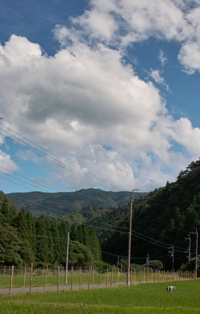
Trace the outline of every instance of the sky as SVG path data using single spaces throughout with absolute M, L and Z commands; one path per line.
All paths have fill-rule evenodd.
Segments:
M 138 189 L 142 192 L 148 192 L 175 181 L 180 171 L 185 169 L 192 161 L 196 161 L 200 156 L 200 0 L 81 0 L 34 0 L 1 0 L 0 5 L 0 188 L 4 193 L 37 191 L 48 192 L 73 191 L 89 188 L 117 191 Z

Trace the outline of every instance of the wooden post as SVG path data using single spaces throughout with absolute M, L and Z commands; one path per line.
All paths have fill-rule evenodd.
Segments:
M 148 281 L 148 269 L 145 269 L 146 275 L 146 284 Z
M 119 269 L 117 267 L 117 278 L 116 287 L 118 287 L 119 274 Z
M 48 263 L 46 266 L 45 276 L 44 287 L 44 292 L 46 289 L 47 282 L 48 274 Z
M 10 280 L 9 291 L 9 295 L 13 294 L 12 293 L 12 284 L 13 280 L 14 266 L 11 266 L 10 275 Z
M 111 268 L 111 276 L 110 287 L 112 287 L 113 276 L 113 272 Z
M 60 267 L 58 267 L 57 270 L 57 291 L 59 291 L 60 285 Z
M 79 291 L 81 289 L 82 279 L 82 269 L 80 266 L 79 273 Z
M 32 290 L 32 279 L 33 267 L 33 263 L 31 263 L 30 272 L 30 294 Z
M 130 286 L 132 283 L 132 266 L 130 269 Z
M 91 267 L 89 267 L 88 278 L 88 291 L 90 287 L 90 279 Z
M 108 285 L 108 269 L 107 267 L 106 278 L 106 289 Z
M 72 291 L 73 283 L 73 265 L 71 268 L 71 289 Z
M 92 282 L 94 285 L 94 266 L 92 266 Z
M 136 269 L 134 269 L 134 284 L 136 284 Z
M 23 283 L 24 288 L 26 285 L 26 267 L 25 265 L 24 270 Z

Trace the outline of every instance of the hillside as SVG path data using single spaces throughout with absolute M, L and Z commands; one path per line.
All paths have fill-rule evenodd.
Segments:
M 180 267 L 181 263 L 187 261 L 187 256 L 186 252 L 188 247 L 188 243 L 185 239 L 190 232 L 194 232 L 191 235 L 191 253 L 193 258 L 195 255 L 195 240 L 194 227 L 200 230 L 200 160 L 190 164 L 185 171 L 181 171 L 177 178 L 177 181 L 173 183 L 167 183 L 165 187 L 157 189 L 149 194 L 143 202 L 135 206 L 133 213 L 132 235 L 132 262 L 141 263 L 145 263 L 147 254 L 149 254 L 151 259 L 161 259 L 170 269 L 172 261 L 168 254 L 168 248 L 173 243 L 175 250 L 175 267 Z M 114 232 L 103 245 L 103 250 L 121 256 L 127 256 L 129 219 L 126 215 L 119 226 L 127 229 L 120 232 Z M 103 257 L 110 262 L 116 262 L 116 257 L 109 256 Z M 112 220 L 108 223 L 112 224 Z
M 41 192 L 14 193 L 7 194 L 10 200 L 12 201 L 17 205 L 18 209 L 24 208 L 26 211 L 30 211 L 32 214 L 37 216 L 41 214 L 55 217 L 80 211 L 81 209 L 86 207 L 91 206 L 95 208 L 116 208 L 120 206 L 126 205 L 130 200 L 131 192 L 119 192 L 105 191 L 98 189 L 84 189 L 74 192 L 45 193 Z M 135 196 L 138 197 L 148 193 L 135 193 Z

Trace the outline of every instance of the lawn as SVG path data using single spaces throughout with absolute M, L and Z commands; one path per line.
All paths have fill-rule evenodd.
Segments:
M 158 313 L 200 313 L 200 280 L 188 280 L 168 283 L 153 283 L 139 284 L 129 287 L 112 288 L 102 289 L 80 290 L 76 291 L 39 293 L 25 294 L 21 294 L 10 296 L 1 296 L 0 309 L 0 313 L 19 314 L 31 314 L 36 313 L 43 314 L 80 313 L 97 314 L 112 313 L 110 314 L 137 313 L 146 314 L 153 313 L 157 314 Z M 171 293 L 166 291 L 166 286 L 169 284 L 176 285 L 176 290 Z

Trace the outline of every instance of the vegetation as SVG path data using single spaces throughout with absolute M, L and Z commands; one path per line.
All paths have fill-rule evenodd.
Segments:
M 15 203 L 19 209 L 23 208 L 31 212 L 35 216 L 43 214 L 47 216 L 55 217 L 67 214 L 70 214 L 79 211 L 83 208 L 88 207 L 102 209 L 107 208 L 116 208 L 120 206 L 126 205 L 130 200 L 131 192 L 121 192 L 103 191 L 99 189 L 94 189 L 83 189 L 79 191 L 73 192 L 47 193 L 39 192 L 17 193 L 12 193 L 8 194 L 9 199 Z M 146 195 L 148 193 L 137 193 L 138 196 Z
M 167 182 L 166 186 L 150 193 L 146 199 L 139 203 L 136 202 L 133 212 L 133 223 L 132 250 L 133 262 L 145 263 L 147 254 L 149 254 L 151 259 L 158 259 L 162 261 L 166 269 L 172 268 L 172 259 L 167 252 L 169 247 L 172 243 L 175 249 L 174 260 L 176 269 L 180 267 L 182 263 L 186 263 L 188 255 L 184 252 L 188 249 L 188 244 L 185 240 L 188 233 L 195 231 L 194 226 L 198 230 L 200 226 L 200 159 L 189 165 L 186 170 L 179 174 L 176 182 L 172 183 Z M 114 233 L 103 245 L 103 250 L 117 255 L 126 255 L 127 251 L 129 220 L 127 215 L 119 225 L 118 231 Z M 191 234 L 192 241 L 191 252 L 193 258 L 195 255 L 195 235 Z M 107 262 L 116 263 L 115 257 L 105 255 L 104 258 Z M 138 256 L 142 257 L 139 261 Z
M 12 314 L 16 313 L 21 314 L 46 313 L 50 314 L 71 313 L 85 313 L 89 314 L 98 313 L 109 313 L 113 314 L 134 313 L 142 314 L 159 313 L 171 313 L 175 314 L 180 313 L 184 314 L 195 313 L 199 313 L 200 309 L 200 301 L 199 297 L 200 291 L 200 286 L 198 280 L 194 281 L 181 281 L 169 283 L 170 284 L 176 285 L 176 290 L 169 294 L 166 290 L 167 283 L 145 284 L 140 284 L 129 288 L 123 287 L 116 289 L 98 289 L 62 292 L 35 293 L 22 295 L 16 295 L 9 297 L 5 296 L 1 296 L 0 311 L 2 313 L 8 313 Z
M 0 192 L 0 265 L 13 265 L 17 266 L 22 265 L 29 265 L 33 263 L 37 266 L 43 266 L 47 264 L 53 264 L 64 265 L 66 261 L 66 245 L 68 232 L 70 232 L 71 242 L 70 240 L 69 255 L 69 265 L 86 267 L 92 263 L 94 264 L 101 260 L 101 247 L 95 231 L 90 228 L 83 225 L 69 225 L 69 223 L 63 220 L 51 219 L 43 216 L 35 217 L 30 214 L 30 212 L 25 212 L 24 209 L 17 210 L 16 206 L 9 201 L 7 196 Z
M 36 265 L 55 264 L 64 264 L 66 257 L 66 242 L 67 234 L 70 230 L 70 244 L 69 265 L 80 266 L 87 266 L 92 263 L 101 265 L 101 246 L 103 253 L 103 261 L 116 266 L 126 266 L 126 260 L 128 245 L 129 219 L 129 208 L 130 192 L 106 192 L 94 189 L 89 189 L 71 193 L 19 193 L 9 194 L 10 198 L 19 199 L 29 212 L 23 209 L 17 210 L 16 206 L 2 192 L 0 196 L 1 203 L 0 210 L 0 264 L 13 265 L 27 264 L 34 260 Z M 191 270 L 195 264 L 187 261 L 187 256 L 185 252 L 189 246 L 185 239 L 188 233 L 195 231 L 194 226 L 198 230 L 200 226 L 200 159 L 189 165 L 185 171 L 181 171 L 177 178 L 176 182 L 171 183 L 167 182 L 165 187 L 160 188 L 148 194 L 143 194 L 140 198 L 136 197 L 133 206 L 132 241 L 132 256 L 131 263 L 147 266 L 147 255 L 149 255 L 149 267 L 155 268 L 155 261 L 152 267 L 152 260 L 161 262 L 165 270 L 181 268 Z M 57 214 L 69 212 L 60 219 L 47 218 L 45 214 L 32 216 L 31 209 L 35 214 L 42 211 L 47 212 L 50 205 Z M 191 248 L 191 258 L 195 258 L 195 235 L 191 234 L 192 243 Z M 169 247 L 174 244 L 174 265 L 172 265 L 172 258 L 169 254 Z M 49 210 L 49 216 L 54 212 Z

